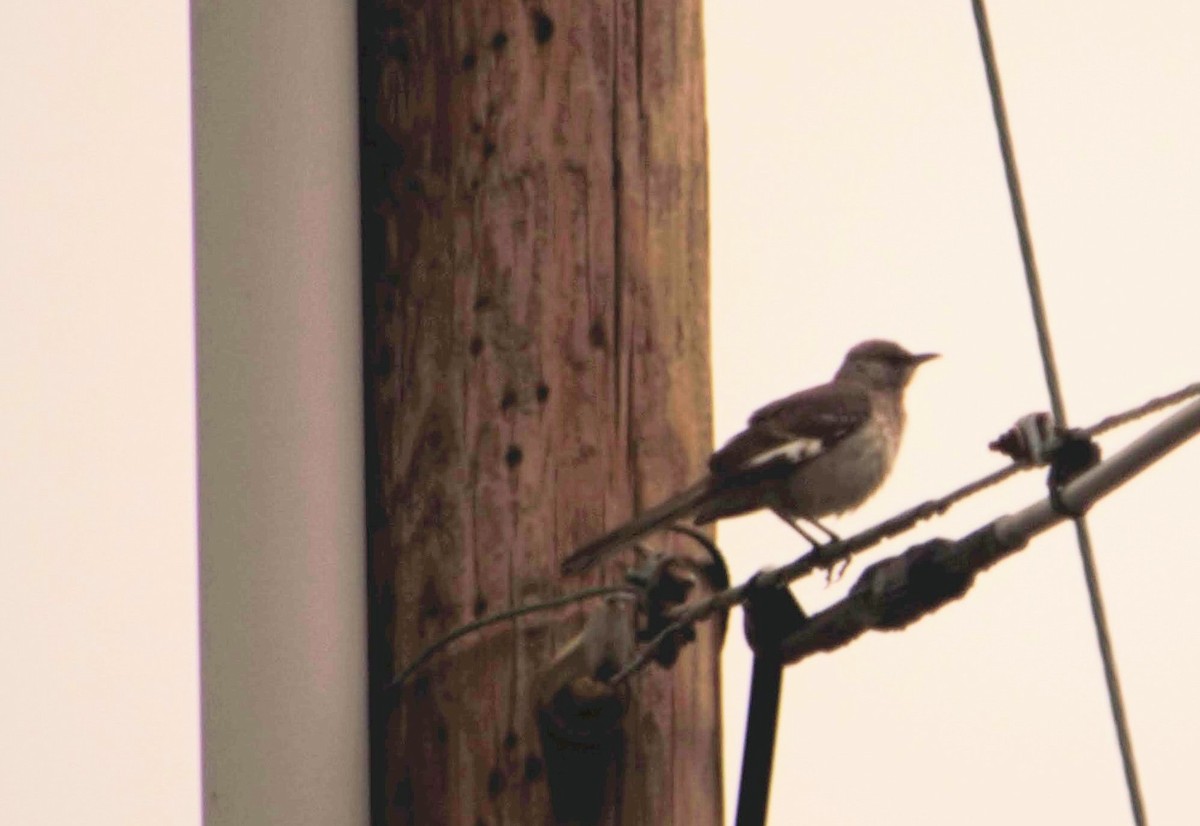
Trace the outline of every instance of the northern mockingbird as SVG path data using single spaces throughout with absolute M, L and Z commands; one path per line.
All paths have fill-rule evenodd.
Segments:
M 809 522 L 833 538 L 837 538 L 816 520 L 858 507 L 878 489 L 894 464 L 905 422 L 903 394 L 916 368 L 938 354 L 913 354 L 891 341 L 869 340 L 852 347 L 831 382 L 787 396 L 754 412 L 746 428 L 710 457 L 708 476 L 677 495 L 573 552 L 563 563 L 562 571 L 569 574 L 584 571 L 610 553 L 653 531 L 690 515 L 697 525 L 766 508 L 777 514 L 815 546 L 816 542 L 797 520 Z

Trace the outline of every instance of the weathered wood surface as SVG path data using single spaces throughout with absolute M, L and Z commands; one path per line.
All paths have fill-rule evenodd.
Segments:
M 557 563 L 573 546 L 696 478 L 711 447 L 706 149 L 700 0 L 561 0 L 539 4 L 477 0 L 363 0 L 364 245 L 372 673 L 378 686 L 441 634 L 483 614 L 576 589 L 584 580 L 563 581 Z M 517 824 L 550 822 L 546 777 L 529 690 L 536 673 L 580 624 L 580 609 L 501 625 L 461 641 L 392 701 L 373 704 L 376 822 L 391 824 Z M 720 819 L 719 678 L 715 637 L 707 626 L 671 672 L 652 667 L 634 681 L 613 805 L 600 823 L 716 825 Z M 616 581 L 623 567 L 615 562 L 600 575 Z

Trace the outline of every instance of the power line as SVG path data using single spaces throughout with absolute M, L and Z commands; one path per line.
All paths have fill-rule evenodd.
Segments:
M 908 530 L 922 521 L 942 514 L 962 499 L 995 485 L 1022 471 L 1031 469 L 1037 465 L 1015 461 L 1009 465 L 961 487 L 942 497 L 922 502 L 856 535 L 818 547 L 781 567 L 760 572 L 746 582 L 716 593 L 707 598 L 680 606 L 672 612 L 671 622 L 659 630 L 634 658 L 609 679 L 610 685 L 618 685 L 638 672 L 654 659 L 658 649 L 688 627 L 745 601 L 754 590 L 787 584 L 821 567 L 828 568 L 891 537 Z M 1172 393 L 1152 399 L 1131 409 L 1110 416 L 1082 430 L 1085 435 L 1095 436 L 1200 394 L 1200 383 L 1195 383 Z
M 990 94 L 1021 253 L 1052 411 L 1058 424 L 1065 428 L 1067 424 L 1065 407 L 1051 343 L 1049 327 L 1012 142 L 984 1 L 971 0 Z M 1099 647 L 1134 820 L 1140 826 L 1145 823 L 1144 809 L 1128 726 L 1089 533 L 1085 519 L 1080 515 L 1074 522 Z
M 1120 451 L 1079 475 L 1060 490 L 1057 504 L 1052 497 L 1042 499 L 1017 512 L 996 519 L 954 543 L 940 538 L 913 547 L 899 556 L 885 559 L 865 570 L 847 598 L 809 618 L 803 626 L 781 642 L 780 654 L 788 665 L 811 654 L 843 646 L 872 628 L 891 629 L 905 626 L 966 592 L 971 577 L 1025 546 L 1031 538 L 1065 519 L 1060 505 L 1073 512 L 1082 512 L 1200 431 L 1200 401 L 1196 401 L 1145 432 Z M 670 610 L 671 623 L 645 645 L 634 658 L 608 680 L 611 685 L 619 685 L 653 661 L 656 649 L 691 625 L 747 601 L 753 594 L 784 585 L 802 575 L 795 565 L 761 571 L 739 585 Z
M 392 691 L 399 689 L 419 668 L 437 653 L 455 641 L 473 632 L 503 621 L 563 607 L 592 598 L 619 596 L 636 599 L 641 595 L 641 589 L 630 585 L 613 585 L 609 586 L 599 586 L 578 591 L 550 600 L 513 607 L 478 619 L 458 627 L 428 646 L 411 662 L 406 666 L 385 690 Z

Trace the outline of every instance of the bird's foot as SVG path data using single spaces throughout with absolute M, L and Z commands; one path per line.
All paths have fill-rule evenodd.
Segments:
M 826 587 L 841 580 L 850 566 L 851 558 L 845 558 L 840 560 L 832 562 L 825 566 L 826 578 Z

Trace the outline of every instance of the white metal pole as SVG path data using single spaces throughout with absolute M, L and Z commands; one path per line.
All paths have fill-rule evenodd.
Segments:
M 209 2 L 193 0 L 192 17 L 204 805 L 206 826 L 265 825 L 361 826 L 368 820 L 363 519 L 357 88 L 355 5 L 342 0 Z

